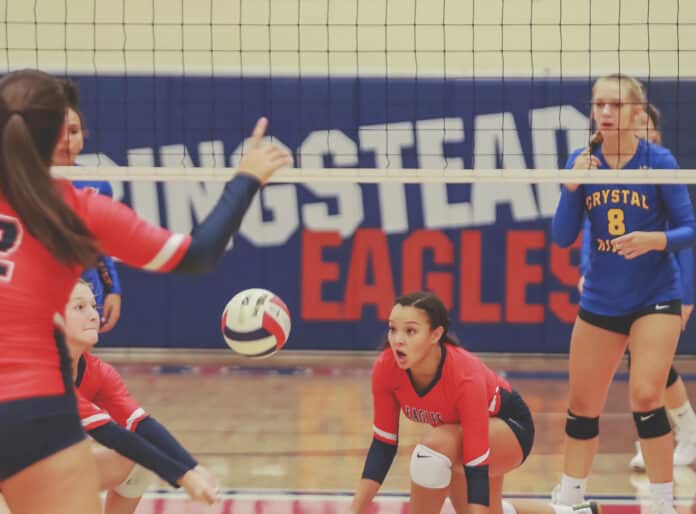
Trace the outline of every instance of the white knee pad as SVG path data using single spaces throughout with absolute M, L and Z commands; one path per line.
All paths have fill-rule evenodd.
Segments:
M 504 500 L 502 502 L 502 510 L 503 514 L 517 514 L 517 512 L 514 506 L 510 503 Z
M 125 498 L 137 498 L 141 497 L 151 484 L 153 475 L 150 471 L 140 465 L 136 464 L 126 479 L 118 486 L 113 490 Z
M 452 463 L 448 457 L 429 448 L 419 443 L 413 451 L 410 464 L 410 473 L 412 481 L 418 485 L 426 488 L 437 489 L 444 488 L 450 485 L 452 470 L 451 472 Z

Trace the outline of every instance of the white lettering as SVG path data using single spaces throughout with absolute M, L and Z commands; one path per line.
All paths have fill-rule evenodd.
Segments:
M 472 220 L 472 205 L 468 202 L 461 202 L 452 204 L 448 203 L 447 184 L 428 183 L 421 185 L 421 192 L 424 224 L 426 228 L 444 228 L 470 225 Z M 466 185 L 458 185 L 458 187 L 470 187 Z
M 475 117 L 474 155 L 473 166 L 477 169 L 497 169 L 499 159 L 502 168 L 517 169 L 525 169 L 526 165 L 513 115 L 509 112 L 483 115 Z
M 299 226 L 299 220 L 296 188 L 290 184 L 280 185 L 271 184 L 267 186 L 258 194 L 254 198 L 244 218 L 239 232 L 255 246 L 271 246 L 285 244 Z M 269 212 L 272 217 L 264 216 L 264 211 Z
M 398 123 L 363 126 L 359 128 L 359 136 L 361 149 L 375 151 L 375 168 L 402 168 L 402 148 L 414 145 L 413 128 L 411 122 L 398 122 Z M 409 230 L 404 184 L 394 183 L 383 183 L 378 185 L 379 202 L 382 226 L 383 230 L 387 233 L 403 233 Z
M 330 157 L 333 162 L 327 163 L 329 167 L 352 167 L 358 164 L 358 145 L 340 130 L 327 130 L 325 131 L 317 131 L 310 133 L 300 146 L 299 151 L 299 157 L 300 161 L 297 167 L 310 168 L 321 168 L 328 167 L 324 163 L 324 157 Z
M 420 166 L 421 168 L 436 169 L 464 169 L 464 160 L 460 157 L 445 157 L 444 143 L 464 142 L 464 133 L 463 120 L 459 118 L 446 118 L 444 119 L 416 120 L 416 128 L 417 144 Z
M 364 220 L 364 213 L 361 188 L 358 184 L 334 183 L 311 183 L 304 185 L 307 189 L 319 196 L 334 197 L 337 206 L 336 213 L 330 213 L 328 203 L 323 202 L 311 203 L 302 207 L 302 218 L 305 226 L 315 231 L 338 231 L 342 237 L 349 237 Z
M 473 208 L 473 224 L 478 225 L 493 224 L 496 220 L 496 209 L 499 204 L 510 204 L 513 220 L 518 221 L 532 220 L 538 218 L 538 214 L 531 184 L 515 184 L 502 182 L 500 183 L 480 183 L 472 184 L 471 195 L 471 201 Z
M 586 145 L 589 132 L 589 119 L 572 106 L 566 105 L 542 108 L 530 110 L 530 121 L 534 158 L 533 167 L 540 169 L 555 169 L 563 167 L 565 163 L 558 163 L 557 131 L 563 130 L 565 134 L 568 152 Z M 560 184 L 546 183 L 537 185 L 537 198 L 539 210 L 542 216 L 550 218 L 554 214 L 560 193 Z
M 131 207 L 143 218 L 151 223 L 159 225 L 163 224 L 160 219 L 157 196 L 157 183 L 149 181 L 135 181 L 130 183 L 131 201 Z M 128 166 L 134 166 L 150 167 L 154 166 L 154 160 L 153 149 L 145 147 L 132 149 L 128 150 Z

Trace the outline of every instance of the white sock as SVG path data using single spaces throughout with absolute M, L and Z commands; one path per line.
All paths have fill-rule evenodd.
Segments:
M 661 504 L 666 506 L 668 512 L 671 512 L 674 500 L 673 493 L 673 482 L 669 482 L 665 483 L 650 483 L 650 487 L 651 497 L 653 504 Z
M 571 506 L 565 505 L 561 505 L 551 504 L 551 506 L 554 510 L 556 514 L 573 514 L 573 509 Z
M 563 473 L 560 484 L 560 495 L 559 499 L 561 504 L 568 505 L 574 505 L 584 503 L 585 499 L 586 485 L 587 479 L 582 477 L 582 479 L 570 477 L 564 474 Z
M 671 418 L 675 428 L 675 433 L 680 434 L 691 434 L 696 433 L 696 413 L 693 409 L 691 403 L 687 400 L 684 404 L 674 409 L 668 409 L 668 412 Z
M 502 508 L 503 514 L 517 514 L 517 512 L 514 506 L 510 502 L 503 500 L 502 501 Z

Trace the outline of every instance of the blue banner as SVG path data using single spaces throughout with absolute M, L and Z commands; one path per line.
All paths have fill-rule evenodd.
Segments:
M 395 295 L 421 288 L 433 289 L 450 305 L 453 329 L 466 346 L 476 351 L 566 352 L 577 300 L 577 249 L 563 250 L 550 243 L 548 228 L 558 198 L 557 184 L 377 185 L 314 183 L 305 185 L 271 184 L 255 200 L 235 241 L 215 273 L 202 277 L 158 276 L 121 267 L 124 296 L 123 318 L 104 344 L 120 346 L 225 347 L 219 332 L 219 317 L 228 299 L 249 286 L 270 288 L 289 305 L 294 327 L 287 348 L 372 350 L 383 341 L 388 313 Z M 77 77 L 82 90 L 82 104 L 90 134 L 82 163 L 157 166 L 235 166 L 246 137 L 260 114 L 270 117 L 272 136 L 292 150 L 298 167 L 452 168 L 562 168 L 570 151 L 587 143 L 589 132 L 588 116 L 591 81 L 576 79 L 451 80 L 402 78 L 325 78 Z M 208 212 L 221 192 L 222 183 L 138 183 L 115 184 L 118 196 L 152 221 L 186 233 Z M 650 81 L 649 97 L 663 112 L 665 146 L 671 148 L 684 168 L 696 168 L 695 129 L 690 120 L 696 119 L 696 82 Z M 679 351 L 696 352 L 687 331 Z

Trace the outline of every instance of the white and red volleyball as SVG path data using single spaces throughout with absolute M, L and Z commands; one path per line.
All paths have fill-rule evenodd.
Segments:
M 237 353 L 249 357 L 261 358 L 271 356 L 283 347 L 286 342 L 291 330 L 291 319 L 287 306 L 277 295 L 265 289 L 257 288 L 252 288 L 237 293 L 228 303 L 223 311 L 221 323 L 222 333 L 225 341 L 230 348 Z

